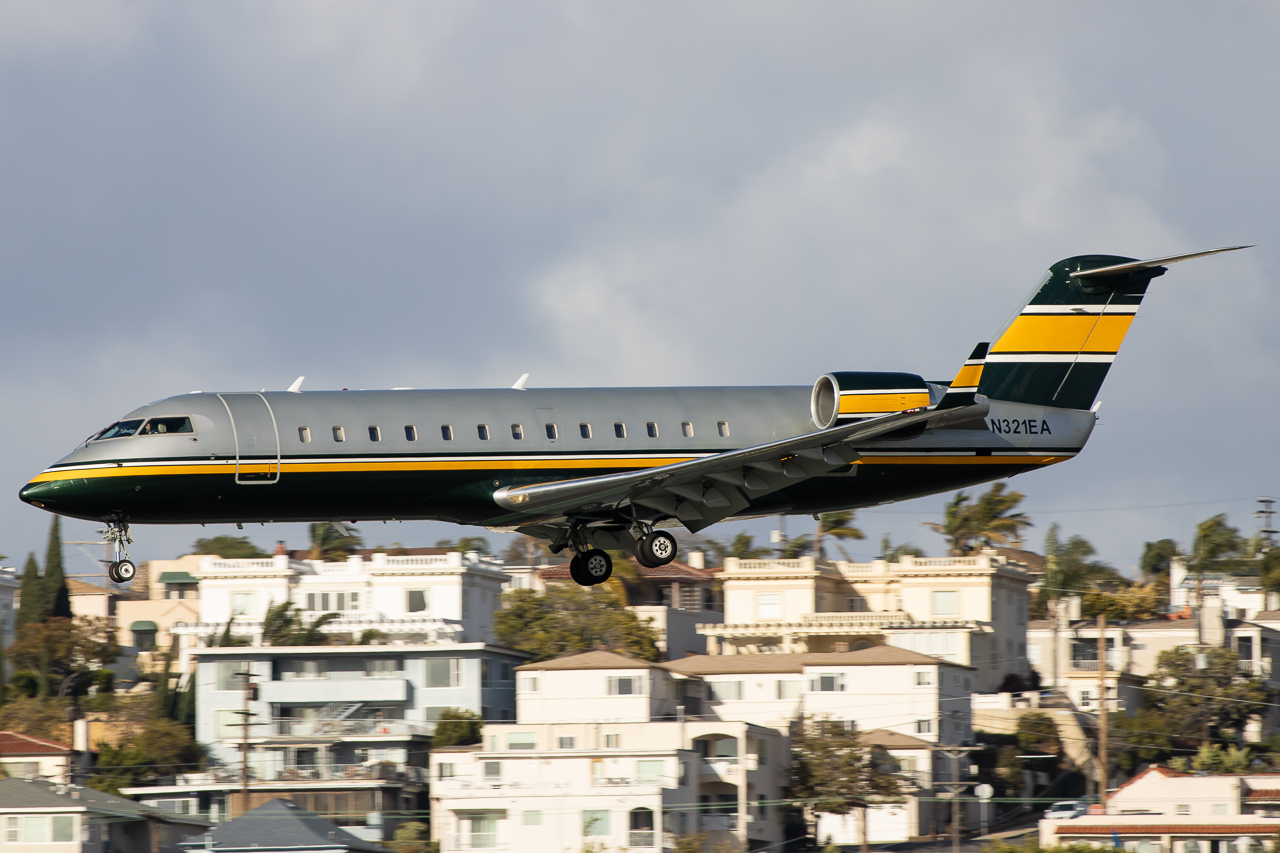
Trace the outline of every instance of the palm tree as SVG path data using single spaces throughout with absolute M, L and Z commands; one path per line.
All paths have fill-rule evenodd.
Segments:
M 1196 603 L 1200 606 L 1203 581 L 1205 573 L 1211 571 L 1231 571 L 1242 567 L 1241 553 L 1246 543 L 1237 529 L 1228 525 L 1226 514 L 1218 514 L 1198 524 L 1188 568 L 1196 575 Z
M 312 544 L 311 559 L 332 562 L 343 562 L 364 543 L 358 535 L 358 531 L 354 528 L 334 522 L 319 522 L 308 525 Z
M 721 566 L 726 557 L 735 557 L 741 559 L 759 559 L 767 557 L 773 553 L 773 549 L 768 547 L 755 547 L 753 537 L 745 531 L 740 531 L 728 545 L 716 540 L 710 539 L 705 540 L 704 547 Z
M 962 491 L 956 494 L 944 509 L 944 522 L 925 522 L 926 526 L 947 538 L 949 543 L 949 553 L 953 556 L 964 556 L 982 548 L 990 548 L 1008 544 L 1021 538 L 1022 529 L 1033 524 L 1024 513 L 1012 511 L 1026 498 L 1022 493 L 1015 491 L 1006 492 L 1005 483 L 997 483 L 971 503 L 969 495 Z
M 899 562 L 903 556 L 926 557 L 924 550 L 909 542 L 893 546 L 889 534 L 883 534 L 880 545 L 880 556 L 887 562 Z
M 813 549 L 818 558 L 825 558 L 825 551 L 823 545 L 823 539 L 828 536 L 841 541 L 848 540 L 862 540 L 866 538 L 864 533 L 859 529 L 853 526 L 854 516 L 853 511 L 838 511 L 819 515 Z M 848 554 L 842 546 L 837 544 L 838 548 L 847 561 L 852 562 Z

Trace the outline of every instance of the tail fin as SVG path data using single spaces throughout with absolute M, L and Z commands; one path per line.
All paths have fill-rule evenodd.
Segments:
M 1056 263 L 1049 270 L 1024 308 L 992 343 L 976 392 L 993 399 L 1074 409 L 1090 409 L 1143 299 L 1149 281 L 1167 272 L 1165 264 L 1247 247 L 1240 246 L 1142 261 L 1110 255 L 1075 256 Z
M 976 345 L 970 356 L 964 363 L 936 408 L 939 410 L 972 405 L 982 376 L 989 345 L 986 341 Z

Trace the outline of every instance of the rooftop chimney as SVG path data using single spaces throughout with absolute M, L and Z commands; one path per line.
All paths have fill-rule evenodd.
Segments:
M 273 555 L 280 556 L 287 556 L 288 553 L 285 546 L 285 542 L 283 540 L 279 540 Z
M 693 568 L 698 569 L 705 569 L 704 552 L 699 550 L 689 551 L 687 558 L 687 564 Z

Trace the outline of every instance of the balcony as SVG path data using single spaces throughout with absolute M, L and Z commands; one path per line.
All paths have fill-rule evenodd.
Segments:
M 507 849 L 507 845 L 499 843 L 495 833 L 451 833 L 446 835 L 442 847 L 442 851 L 463 850 L 502 850 Z
M 399 737 L 428 736 L 433 731 L 430 727 L 401 720 L 371 719 L 316 719 L 274 718 L 269 721 L 269 737 L 306 738 L 330 738 L 334 739 L 368 737 Z
M 1270 678 L 1272 672 L 1270 659 L 1264 658 L 1256 660 L 1239 660 L 1238 665 L 1239 671 L 1246 674 L 1265 679 Z
M 738 814 L 701 814 L 698 820 L 699 829 L 706 831 L 736 831 L 738 824 Z
M 355 679 L 321 678 L 306 678 L 263 682 L 260 687 L 262 700 L 271 703 L 284 704 L 330 703 L 359 701 L 365 702 L 404 703 L 408 698 L 408 682 L 403 678 L 366 678 Z
M 265 769 L 253 775 L 258 782 L 322 782 L 345 781 L 377 781 L 407 783 L 426 783 L 428 776 L 427 768 L 393 764 L 388 762 L 365 764 L 300 765 Z
M 1070 670 L 1077 672 L 1091 672 L 1095 673 L 1099 672 L 1099 661 L 1095 659 L 1090 660 L 1084 659 L 1072 659 L 1069 664 Z M 1113 672 L 1128 671 L 1128 665 L 1121 666 L 1119 662 L 1114 658 L 1108 657 L 1105 663 L 1105 670 L 1109 672 Z
M 654 846 L 655 834 L 652 830 L 643 831 L 631 830 L 628 836 L 628 847 L 633 848 L 650 848 Z

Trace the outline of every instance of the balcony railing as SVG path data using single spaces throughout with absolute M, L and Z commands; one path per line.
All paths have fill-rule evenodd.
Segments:
M 736 831 L 738 823 L 738 814 L 703 814 L 699 816 L 699 829 L 706 831 Z
M 654 841 L 655 835 L 653 830 L 633 830 L 629 832 L 628 841 L 628 846 L 632 848 L 650 848 L 654 846 Z
M 428 768 L 383 762 L 365 764 L 344 764 L 300 765 L 261 769 L 251 775 L 257 782 L 322 782 L 345 781 L 377 781 L 426 783 L 428 776 Z
M 400 720 L 368 719 L 317 719 L 273 718 L 269 724 L 269 737 L 307 737 L 328 736 L 337 738 L 355 736 L 396 736 L 431 735 L 431 727 Z
M 1091 660 L 1085 659 L 1074 659 L 1070 661 L 1070 668 L 1075 671 L 1092 672 L 1099 672 L 1099 661 L 1095 659 Z M 1119 661 L 1114 658 L 1108 657 L 1106 661 L 1106 671 L 1121 671 Z

